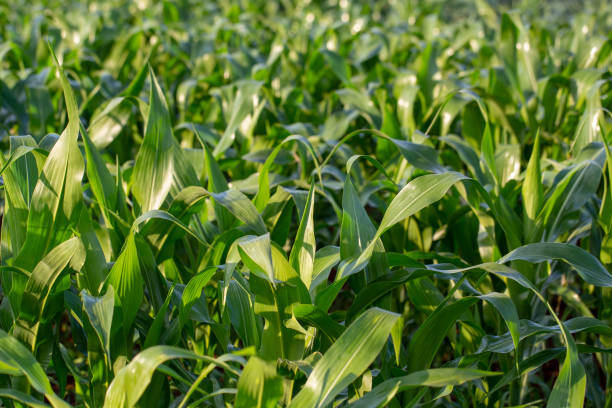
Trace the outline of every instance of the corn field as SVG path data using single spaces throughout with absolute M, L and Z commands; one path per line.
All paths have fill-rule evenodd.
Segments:
M 612 4 L 606 1 L 390 0 L 281 0 L 277 1 L 115 0 L 0 0 L 0 407 L 173 408 L 499 407 L 612 407 Z

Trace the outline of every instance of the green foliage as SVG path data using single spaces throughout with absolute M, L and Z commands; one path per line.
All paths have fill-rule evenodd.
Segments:
M 92 1 L 17 0 L 0 3 L 0 406 L 5 407 L 322 407 L 612 407 L 612 121 L 612 8 L 609 2 L 509 2 L 492 0 L 344 1 Z

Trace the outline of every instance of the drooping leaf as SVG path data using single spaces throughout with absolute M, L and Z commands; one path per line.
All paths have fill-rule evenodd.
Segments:
M 370 392 L 360 399 L 349 405 L 352 408 L 381 407 L 389 403 L 397 393 L 412 387 L 443 387 L 459 385 L 469 381 L 489 376 L 499 375 L 501 373 L 468 368 L 439 368 L 414 372 L 405 376 L 389 379 L 378 385 Z
M 173 359 L 194 359 L 212 363 L 227 370 L 235 375 L 239 372 L 227 364 L 231 359 L 227 356 L 222 356 L 217 359 L 206 356 L 199 355 L 187 350 L 175 347 L 159 345 L 147 349 L 138 354 L 129 364 L 119 371 L 108 389 L 104 404 L 105 408 L 118 407 L 123 408 L 134 407 L 144 392 L 158 366 L 168 360 Z
M 44 370 L 27 348 L 22 345 L 19 341 L 0 329 L 0 361 L 4 366 L 2 370 L 11 369 L 24 375 L 35 390 L 45 395 L 49 400 L 54 408 L 66 408 L 70 406 L 54 393 L 48 378 L 45 374 Z
M 515 260 L 522 260 L 535 263 L 552 260 L 559 259 L 564 261 L 571 265 L 586 282 L 598 286 L 608 287 L 612 286 L 612 276 L 598 260 L 592 255 L 581 248 L 575 245 L 563 243 L 533 243 L 518 248 L 501 258 L 498 262 L 503 263 L 509 262 Z

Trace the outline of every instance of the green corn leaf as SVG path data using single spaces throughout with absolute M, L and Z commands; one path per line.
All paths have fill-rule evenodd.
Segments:
M 168 107 L 162 91 L 151 68 L 148 76 L 151 82 L 150 105 L 146 121 L 144 138 L 135 162 L 132 183 L 132 191 L 139 204 L 142 213 L 155 209 L 159 209 L 168 195 L 175 182 L 175 177 L 181 177 L 179 170 L 183 163 L 180 156 L 177 152 L 178 146 L 173 136 Z M 195 179 L 195 172 L 191 175 L 185 174 L 187 178 Z
M 0 397 L 4 397 L 9 398 L 26 406 L 34 408 L 48 408 L 48 405 L 26 393 L 14 389 L 4 388 L 0 388 Z
M 364 268 L 368 263 L 376 244 L 376 240 L 387 230 L 399 222 L 412 215 L 431 204 L 441 199 L 452 185 L 462 180 L 469 179 L 461 174 L 453 172 L 439 174 L 427 175 L 419 177 L 413 180 L 404 187 L 391 202 L 385 213 L 374 238 L 357 258 L 349 261 L 343 261 L 340 267 L 339 277 L 344 277 L 356 273 Z
M 204 145 L 205 168 L 208 179 L 208 190 L 213 193 L 221 193 L 229 189 L 227 182 L 212 154 L 206 145 Z M 233 220 L 227 209 L 215 202 L 214 203 L 215 214 L 220 230 L 224 231 L 228 229 L 233 225 Z
M 45 395 L 54 408 L 66 408 L 70 406 L 55 394 L 47 377 L 42 367 L 27 348 L 22 345 L 19 341 L 0 329 L 0 362 L 8 368 L 22 373 L 35 390 Z M 20 392 L 12 393 L 8 392 L 13 396 L 20 397 Z M 31 398 L 24 400 L 27 403 Z
M 414 372 L 405 376 L 389 379 L 378 385 L 370 392 L 360 399 L 349 405 L 352 408 L 381 407 L 386 406 L 394 397 L 399 392 L 415 387 L 443 387 L 460 385 L 466 382 L 489 376 L 493 376 L 501 374 L 501 373 L 468 368 L 439 368 Z
M 227 209 L 238 219 L 243 222 L 256 234 L 265 234 L 267 230 L 261 216 L 252 202 L 242 193 L 234 189 L 230 189 L 220 193 L 211 193 L 211 195 L 215 201 L 223 206 Z
M 138 104 L 136 98 L 140 93 L 144 85 L 149 70 L 147 64 L 143 64 L 138 73 L 127 88 L 122 92 L 120 96 L 112 98 L 102 105 L 93 113 L 88 129 L 91 139 L 96 148 L 102 149 L 112 143 L 121 132 L 125 128 L 132 113 L 134 105 Z
M 337 394 L 358 378 L 374 359 L 388 339 L 392 328 L 399 316 L 393 313 L 379 309 L 373 308 L 365 312 L 357 318 L 328 350 L 323 357 L 315 366 L 304 387 L 290 403 L 289 407 L 324 407 L 331 403 Z
M 173 285 L 168 292 L 165 300 L 163 304 L 159 308 L 151 325 L 150 326 L 143 346 L 145 349 L 153 346 L 159 343 L 163 342 L 159 340 L 162 338 L 162 331 L 165 329 L 164 324 L 165 326 L 166 315 L 175 290 L 175 286 Z
M 2 226 L 2 257 L 7 258 L 18 252 L 26 238 L 28 214 L 28 208 L 33 190 L 30 185 L 37 182 L 38 174 L 36 162 L 27 157 L 18 157 L 18 151 L 26 153 L 34 149 L 35 141 L 22 138 L 18 138 L 21 143 L 31 144 L 33 146 L 21 145 L 12 151 L 11 155 L 6 162 L 0 154 L 0 162 L 3 166 L 2 173 L 5 200 L 4 207 L 4 214 Z M 15 138 L 11 138 L 11 149 L 13 147 Z
M 202 295 L 202 290 L 215 274 L 217 268 L 210 267 L 193 276 L 186 285 L 181 298 L 181 306 L 179 316 L 181 324 L 185 324 L 189 317 L 192 308 L 195 303 Z
M 292 249 L 290 253 L 289 262 L 294 269 L 299 273 L 304 284 L 308 289 L 311 286 L 316 248 L 313 213 L 314 211 L 314 201 L 315 193 L 314 184 L 312 184 L 309 191 L 308 196 L 299 226 Z
M 232 358 L 227 356 L 222 356 L 217 359 L 206 356 L 201 356 L 187 350 L 175 347 L 158 345 L 147 349 L 138 354 L 129 364 L 119 371 L 108 389 L 104 403 L 104 408 L 122 408 L 133 407 L 137 405 L 138 401 L 143 394 L 158 366 L 171 359 L 193 359 L 200 360 L 211 363 L 223 368 L 234 375 L 238 375 L 239 372 L 227 364 Z
M 344 184 L 342 200 L 342 206 L 343 210 L 340 237 L 340 255 L 342 259 L 356 258 L 363 252 L 376 235 L 376 229 L 363 207 L 350 177 L 351 176 L 347 176 Z M 385 273 L 386 269 L 386 261 L 384 255 L 384 247 L 381 240 L 377 239 L 371 259 L 366 270 L 366 280 L 370 281 Z
M 110 349 L 111 334 L 111 330 L 114 308 L 114 290 L 110 285 L 105 294 L 100 297 L 94 297 L 87 293 L 85 290 L 81 292 L 81 296 L 83 303 L 83 308 L 88 319 L 95 332 L 101 348 L 106 352 L 107 361 L 108 365 L 112 361 Z
M 478 301 L 478 299 L 469 297 L 460 299 L 450 304 L 441 304 L 426 320 L 417 330 L 414 334 L 408 346 L 407 353 L 408 371 L 413 372 L 429 368 L 444 338 L 460 316 Z
M 347 64 L 345 59 L 337 53 L 327 49 L 322 49 L 321 53 L 332 70 L 341 81 L 347 85 L 350 85 L 351 71 L 350 66 Z
M 297 319 L 304 322 L 309 325 L 316 327 L 322 331 L 329 339 L 334 341 L 341 335 L 344 330 L 344 327 L 330 318 L 324 311 L 314 305 L 299 304 L 301 305 L 295 305 L 292 310 Z
M 206 242 L 179 219 L 172 214 L 166 211 L 160 210 L 151 210 L 139 216 L 133 223 L 132 226 L 132 231 L 138 232 L 140 226 L 150 220 L 164 220 L 173 224 L 170 228 L 166 227 L 166 236 L 169 235 L 169 231 L 176 226 L 197 240 L 202 246 L 207 246 Z
M 227 126 L 221 138 L 213 151 L 213 155 L 218 158 L 230 147 L 236 138 L 235 134 L 240 125 L 249 113 L 255 108 L 253 99 L 257 94 L 262 86 L 262 82 L 252 81 L 245 81 L 238 84 L 236 94 L 230 109 L 230 116 L 228 120 Z
M 36 264 L 49 250 L 67 239 L 72 235 L 71 228 L 75 227 L 79 213 L 78 207 L 82 202 L 81 182 L 84 171 L 84 165 L 83 158 L 77 144 L 79 125 L 78 107 L 70 85 L 60 65 L 52 52 L 53 58 L 60 77 L 68 114 L 68 125 L 48 155 L 32 196 L 32 202 L 29 209 L 26 239 L 14 263 L 30 271 Z
M 411 280 L 419 278 L 430 274 L 431 272 L 425 270 L 413 271 L 398 270 L 386 274 L 371 282 L 358 293 L 347 313 L 347 320 L 351 321 L 370 305 L 393 290 Z
M 263 211 L 270 198 L 270 189 L 271 189 L 269 177 L 270 169 L 278 155 L 282 150 L 282 148 L 294 141 L 299 142 L 311 155 L 318 173 L 320 174 L 319 159 L 316 151 L 307 138 L 299 135 L 291 135 L 286 138 L 274 148 L 274 149 L 268 156 L 259 172 L 257 193 L 254 199 L 254 203 L 256 207 L 260 212 Z
M 247 289 L 235 280 L 229 282 L 226 301 L 227 309 L 232 325 L 245 345 L 259 347 L 260 343 L 260 328 L 256 317 L 254 313 L 254 308 L 253 301 L 250 294 Z
M 313 267 L 313 277 L 310 290 L 311 293 L 316 292 L 317 288 L 327 281 L 332 268 L 334 268 L 340 260 L 340 249 L 335 246 L 326 246 L 316 251 Z
M 543 200 L 543 188 L 541 179 L 540 150 L 540 130 L 536 135 L 532 151 L 526 171 L 525 179 L 522 186 L 522 194 L 524 202 L 525 214 L 525 225 L 529 228 L 533 228 L 537 215 L 541 208 Z M 530 236 L 529 232 L 526 236 Z
M 309 295 L 299 276 L 289 263 L 283 251 L 274 245 L 270 245 L 269 234 L 261 237 L 249 238 L 248 245 L 240 244 L 240 256 L 252 272 L 259 269 L 258 273 L 251 273 L 249 280 L 250 291 L 255 295 L 254 312 L 266 319 L 261 338 L 260 357 L 269 360 L 279 358 L 293 360 L 301 358 L 304 348 L 304 332 L 297 327 L 290 327 L 287 323 L 292 317 L 291 311 L 294 304 L 306 303 L 310 301 Z
M 113 225 L 108 211 L 117 208 L 117 191 L 115 183 L 101 155 L 85 131 L 82 131 L 83 143 L 87 161 L 86 167 L 88 180 L 93 193 L 100 206 L 101 211 L 105 219 L 105 221 L 109 226 Z
M 515 351 L 516 362 L 518 368 L 519 354 L 519 343 L 520 339 L 519 328 L 519 316 L 515 306 L 511 299 L 508 295 L 496 292 L 492 292 L 479 296 L 479 298 L 489 302 L 500 314 L 505 321 L 511 335 Z
M 559 259 L 564 261 L 573 267 L 581 277 L 588 283 L 598 286 L 608 287 L 612 286 L 612 277 L 603 265 L 592 255 L 581 248 L 572 244 L 560 243 L 537 243 L 526 245 L 516 249 L 498 260 L 498 263 L 504 263 L 516 260 L 522 260 L 535 263 Z
M 236 400 L 236 408 L 274 408 L 282 397 L 284 392 L 282 378 L 277 375 L 275 366 L 257 357 L 251 357 L 246 365 L 238 382 Z
M 566 356 L 552 391 L 548 399 L 547 408 L 557 407 L 576 408 L 583 406 L 586 392 L 587 377 L 583 365 L 579 359 L 576 345 L 571 335 L 561 323 L 561 329 L 566 342 L 567 349 Z
M 32 351 L 36 351 L 38 334 L 42 319 L 42 315 L 54 285 L 68 265 L 72 271 L 79 273 L 85 261 L 85 249 L 79 237 L 73 237 L 54 248 L 36 265 L 26 284 L 23 294 L 20 314 L 13 331 L 13 335 L 29 347 Z
M 270 239 L 270 234 L 266 234 L 259 237 L 245 237 L 239 241 L 238 246 L 241 258 L 250 271 L 274 284 L 275 280 L 275 272 L 273 264 Z
M 569 168 L 569 171 L 560 173 L 564 177 L 554 186 L 554 190 L 544 199 L 546 200 L 538 216 L 538 226 L 544 230 L 544 239 L 548 241 L 552 241 L 562 233 L 563 220 L 568 214 L 581 208 L 588 199 L 590 195 L 594 194 L 599 185 L 602 172 L 603 163 L 605 156 L 603 149 L 597 149 L 598 151 L 593 158 L 583 161 L 576 165 Z
M 106 285 L 112 286 L 115 290 L 116 304 L 122 309 L 123 323 L 124 330 L 128 330 L 131 326 L 141 305 L 143 298 L 143 287 L 144 283 L 138 253 L 135 236 L 131 233 L 127 239 L 125 245 L 105 281 Z

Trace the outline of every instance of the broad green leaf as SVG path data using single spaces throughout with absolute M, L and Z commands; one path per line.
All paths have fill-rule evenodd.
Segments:
M 172 186 L 175 169 L 175 151 L 177 145 L 173 135 L 166 101 L 161 89 L 153 72 L 150 67 L 149 77 L 151 88 L 149 100 L 150 105 L 146 122 L 144 139 L 136 158 L 133 172 L 132 191 L 140 207 L 142 213 L 155 209 L 159 209 L 169 193 Z
M 497 292 L 492 292 L 479 296 L 479 298 L 489 302 L 500 314 L 506 323 L 512 338 L 516 356 L 517 365 L 518 367 L 519 354 L 519 343 L 520 339 L 519 330 L 519 318 L 518 313 L 514 304 L 509 296 L 505 294 Z
M 437 173 L 442 173 L 447 171 L 444 166 L 443 166 L 438 163 L 438 154 L 436 150 L 428 145 L 415 143 L 391 138 L 390 140 L 398 149 L 407 162 L 415 167 Z
M 599 186 L 605 154 L 604 149 L 596 149 L 595 155 L 587 154 L 590 158 L 568 168 L 569 171 L 559 173 L 558 177 L 564 176 L 554 186 L 554 190 L 545 197 L 545 202 L 538 216 L 538 226 L 543 229 L 544 239 L 548 241 L 552 241 L 558 237 L 563 231 L 561 228 L 565 217 L 572 212 L 582 208 L 592 194 L 594 194 Z
M 315 305 L 300 304 L 293 307 L 293 313 L 297 319 L 304 322 L 309 325 L 316 327 L 328 336 L 330 340 L 334 341 L 341 335 L 344 330 L 344 327 L 330 318 L 327 313 L 326 313 Z
M 244 223 L 256 234 L 265 234 L 267 230 L 261 216 L 251 201 L 242 193 L 237 190 L 232 189 L 219 193 L 210 193 L 216 202 L 220 204 L 230 211 L 235 217 Z
M 332 268 L 340 261 L 340 249 L 335 246 L 326 246 L 316 251 L 313 267 L 313 277 L 310 290 L 311 293 L 317 289 L 320 285 L 327 281 Z
M 54 285 L 68 265 L 74 273 L 79 273 L 85 261 L 85 249 L 79 237 L 73 237 L 54 248 L 36 265 L 26 284 L 22 299 L 21 311 L 13 329 L 13 335 L 29 347 L 32 351 L 36 351 L 39 328 L 42 322 L 43 312 L 50 296 Z
M 114 290 L 110 285 L 105 294 L 100 297 L 95 297 L 90 295 L 84 289 L 81 293 L 81 297 L 83 302 L 83 308 L 88 319 L 95 332 L 101 348 L 106 352 L 108 365 L 112 361 L 110 349 L 111 334 L 111 330 L 114 308 Z
M 486 174 L 481 167 L 481 162 L 476 152 L 465 140 L 453 135 L 449 135 L 439 138 L 443 141 L 449 144 L 457 153 L 462 160 L 468 167 L 477 181 L 484 186 L 491 183 Z
M 555 348 L 541 351 L 522 360 L 519 364 L 519 371 L 522 375 L 528 373 L 539 367 L 543 364 L 561 355 L 565 351 L 561 348 Z M 492 393 L 505 386 L 518 376 L 515 368 L 513 370 L 504 374 L 499 380 L 491 391 Z
M 283 395 L 283 382 L 281 377 L 277 375 L 275 366 L 254 356 L 250 358 L 241 375 L 237 385 L 236 408 L 275 408 Z
M 242 260 L 252 273 L 256 274 L 274 284 L 275 278 L 275 274 L 272 257 L 270 238 L 270 234 L 267 234 L 257 237 L 252 236 L 244 238 L 238 241 L 238 246 L 240 254 Z
M 425 321 L 415 332 L 409 344 L 407 351 L 407 368 L 409 372 L 413 372 L 429 368 L 443 340 L 447 335 L 450 329 L 465 311 L 466 311 L 479 300 L 475 298 L 467 297 L 458 300 L 452 303 L 440 305 Z
M 126 126 L 134 106 L 138 103 L 133 99 L 139 95 L 144 85 L 148 70 L 148 64 L 143 64 L 138 73 L 127 88 L 122 92 L 120 96 L 112 98 L 102 105 L 93 113 L 88 130 L 91 136 L 91 140 L 97 148 L 101 149 L 109 145 L 120 133 Z
M 28 215 L 32 192 L 38 177 L 38 169 L 35 161 L 29 157 L 19 157 L 18 151 L 26 153 L 34 149 L 35 142 L 29 138 L 21 138 L 11 137 L 11 155 L 7 161 L 0 154 L 0 163 L 2 163 L 2 176 L 4 187 L 4 213 L 2 227 L 2 258 L 11 257 L 19 251 L 26 239 Z M 23 143 L 14 149 L 14 144 Z M 11 287 L 5 283 L 5 287 Z
M 518 248 L 501 258 L 497 263 L 504 263 L 516 260 L 522 260 L 534 263 L 559 259 L 564 261 L 573 267 L 582 278 L 588 283 L 598 286 L 608 287 L 612 286 L 612 277 L 603 265 L 592 255 L 581 248 L 575 245 L 564 243 L 533 243 Z
M 347 64 L 346 59 L 341 56 L 337 53 L 333 51 L 326 49 L 322 49 L 321 53 L 333 71 L 344 84 L 350 85 L 351 71 L 349 64 Z
M 488 167 L 490 171 L 498 181 L 498 183 L 500 182 L 499 175 L 497 171 L 497 167 L 495 163 L 495 151 L 494 140 L 487 122 L 484 133 L 482 138 L 481 147 L 481 151 L 484 161 Z
M 376 235 L 376 229 L 363 207 L 351 179 L 350 175 L 347 175 L 344 185 L 342 200 L 342 209 L 343 207 L 340 237 L 340 255 L 342 259 L 356 258 L 363 252 Z M 377 239 L 372 256 L 366 270 L 366 281 L 368 282 L 380 276 L 386 272 L 386 262 L 384 254 L 384 247 L 381 240 Z
M 354 106 L 368 121 L 374 128 L 380 128 L 381 122 L 380 113 L 371 99 L 365 92 L 361 92 L 352 88 L 344 88 L 335 91 L 343 103 L 345 104 Z
M 48 408 L 48 405 L 26 393 L 19 391 L 15 389 L 5 388 L 0 388 L 0 397 L 4 397 L 9 398 L 27 406 L 34 408 Z
M 427 175 L 416 178 L 406 185 L 396 196 L 390 204 L 385 213 L 374 238 L 357 258 L 342 263 L 339 272 L 339 277 L 344 277 L 355 273 L 363 269 L 368 263 L 376 244 L 376 241 L 383 233 L 394 225 L 440 199 L 444 196 L 450 187 L 459 181 L 469 179 L 460 173 L 452 172 L 439 174 Z
M 221 138 L 213 151 L 213 155 L 218 159 L 232 145 L 236 137 L 235 133 L 247 116 L 255 107 L 254 99 L 262 86 L 262 82 L 247 80 L 237 84 L 237 90 L 229 111 L 229 116 L 225 130 Z
M 431 272 L 424 270 L 416 271 L 397 270 L 388 273 L 371 282 L 359 292 L 350 307 L 347 313 L 347 320 L 350 321 L 361 313 L 367 307 L 394 289 L 403 285 L 407 282 L 430 274 Z
M 166 228 L 166 232 L 167 232 L 176 226 L 188 234 L 196 239 L 201 245 L 206 246 L 206 242 L 179 219 L 172 214 L 166 211 L 160 210 L 150 210 L 140 216 L 133 222 L 132 227 L 132 231 L 138 232 L 140 226 L 148 221 L 153 219 L 160 220 L 164 220 L 173 224 L 170 228 Z
M 386 210 L 377 232 L 378 236 L 397 223 L 433 203 L 441 199 L 451 186 L 459 181 L 467 179 L 464 175 L 458 173 L 451 172 L 447 173 L 421 176 L 415 179 L 406 185 L 397 195 Z
M 101 155 L 85 131 L 82 131 L 83 143 L 87 161 L 86 167 L 88 180 L 93 193 L 100 206 L 101 211 L 105 219 L 105 223 L 109 226 L 113 225 L 108 210 L 114 210 L 117 206 L 117 192 L 116 185 Z
M 143 300 L 143 288 L 144 284 L 135 236 L 130 233 L 121 252 L 106 279 L 106 285 L 112 286 L 115 290 L 116 304 L 122 309 L 122 321 L 124 329 L 127 333 L 134 320 Z
M 578 351 L 575 343 L 571 335 L 561 323 L 562 334 L 565 340 L 567 349 L 566 356 L 552 391 L 547 402 L 547 408 L 559 407 L 574 408 L 583 407 L 585 398 L 587 378 L 584 368 L 578 356 Z
M 586 99 L 586 106 L 578 124 L 573 138 L 572 147 L 573 152 L 577 153 L 590 143 L 601 140 L 600 116 L 602 115 L 600 88 L 602 81 L 598 81 L 592 85 L 587 94 Z
M 15 264 L 31 271 L 49 250 L 67 239 L 72 235 L 71 228 L 75 227 L 79 213 L 78 207 L 82 202 L 81 182 L 84 171 L 84 164 L 82 155 L 77 145 L 77 140 L 79 132 L 79 120 L 78 109 L 72 89 L 61 67 L 52 52 L 54 61 L 60 77 L 68 114 L 68 125 L 48 155 L 38 181 L 34 190 L 28 216 L 27 232 L 24 244 L 15 260 Z
M 258 268 L 269 268 L 272 264 L 273 282 L 268 275 L 263 277 L 261 273 L 249 275 L 250 290 L 255 296 L 254 311 L 266 320 L 262 334 L 259 356 L 267 360 L 274 360 L 278 358 L 293 360 L 301 358 L 304 348 L 304 333 L 302 328 L 287 325 L 292 318 L 291 310 L 294 304 L 306 303 L 310 301 L 308 293 L 299 276 L 289 263 L 283 251 L 274 245 L 270 246 L 268 235 L 257 238 L 257 245 L 260 249 L 263 259 L 261 260 L 262 266 L 254 266 Z M 270 257 L 268 261 L 268 251 Z
M 182 295 L 179 316 L 181 324 L 185 324 L 188 320 L 191 309 L 196 301 L 202 296 L 202 290 L 210 280 L 216 272 L 216 268 L 210 267 L 193 276 L 186 285 Z
M 243 342 L 244 346 L 252 346 L 259 347 L 260 343 L 260 328 L 254 312 L 254 308 L 253 301 L 250 294 L 246 288 L 235 280 L 230 280 L 228 288 L 226 302 L 228 311 L 232 325 Z
M 399 316 L 393 313 L 379 309 L 373 308 L 360 315 L 346 330 L 328 350 L 314 368 L 303 388 L 290 403 L 289 407 L 324 407 L 331 403 L 338 394 L 362 374 L 376 357 L 388 339 L 391 330 Z
M 162 339 L 162 332 L 165 328 L 166 315 L 176 287 L 175 285 L 172 285 L 170 289 L 167 293 L 166 298 L 163 304 L 159 307 L 153 320 L 148 330 L 143 346 L 145 349 L 153 346 L 159 343 L 164 343 Z
M 25 347 L 16 339 L 0 329 L 0 362 L 9 367 L 22 373 L 35 390 L 45 395 L 54 408 L 66 408 L 70 406 L 54 393 L 48 378 L 40 364 L 36 360 L 29 350 Z
M 588 333 L 596 333 L 606 335 L 612 334 L 612 329 L 599 320 L 588 317 L 579 317 L 567 320 L 563 323 L 566 329 L 571 333 L 587 332 Z M 484 337 L 479 348 L 479 352 L 486 352 L 490 351 L 498 353 L 510 353 L 514 348 L 514 344 L 512 336 L 509 332 L 499 336 L 488 335 Z M 521 320 L 519 325 L 520 333 L 520 342 L 533 336 L 552 333 L 563 334 L 559 325 L 545 325 L 529 320 Z
M 270 198 L 270 179 L 269 177 L 270 169 L 278 155 L 282 150 L 282 148 L 294 141 L 298 142 L 305 147 L 312 157 L 316 168 L 320 175 L 319 161 L 320 161 L 316 152 L 313 146 L 305 137 L 298 135 L 291 135 L 286 138 L 274 148 L 274 150 L 269 154 L 259 172 L 257 193 L 254 199 L 254 203 L 256 207 L 260 212 L 264 210 Z
M 460 385 L 466 382 L 489 376 L 498 375 L 502 373 L 481 370 L 470 368 L 440 368 L 414 372 L 405 376 L 393 378 L 385 381 L 378 385 L 370 392 L 360 399 L 349 405 L 352 408 L 370 408 L 386 406 L 394 398 L 397 393 L 413 387 L 443 387 Z
M 138 354 L 130 363 L 119 371 L 108 389 L 104 404 L 104 408 L 124 408 L 136 406 L 140 398 L 149 384 L 154 373 L 160 364 L 172 359 L 195 359 L 214 364 L 222 368 L 235 375 L 239 374 L 236 370 L 227 364 L 230 359 L 226 356 L 222 356 L 216 359 L 206 356 L 199 355 L 185 349 L 169 346 L 158 345 L 147 349 Z

